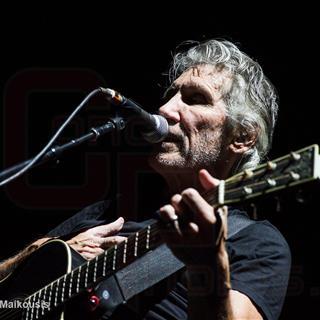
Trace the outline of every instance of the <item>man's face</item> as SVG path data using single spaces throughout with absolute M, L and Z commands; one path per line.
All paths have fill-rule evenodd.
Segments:
M 197 170 L 204 168 L 212 169 L 214 165 L 221 155 L 223 144 L 227 141 L 224 141 L 224 131 L 226 120 L 226 106 L 223 100 L 223 95 L 230 90 L 232 79 L 229 73 L 226 71 L 210 65 L 200 65 L 184 72 L 172 85 L 167 91 L 167 95 L 168 102 L 159 109 L 159 114 L 163 115 L 169 122 L 169 135 L 162 143 L 157 146 L 156 152 L 150 160 L 152 166 L 160 173 L 166 170 L 192 169 Z

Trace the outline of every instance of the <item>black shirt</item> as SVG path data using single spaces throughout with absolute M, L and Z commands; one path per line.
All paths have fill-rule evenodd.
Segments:
M 280 232 L 271 224 L 267 221 L 255 221 L 229 237 L 226 243 L 229 257 L 232 289 L 240 292 L 248 296 L 265 319 L 279 319 L 286 292 L 290 270 L 291 258 L 289 247 Z M 154 302 L 150 299 L 149 304 L 144 306 L 144 314 L 137 318 L 142 318 L 150 320 L 179 319 L 187 319 L 187 290 L 179 280 L 176 285 L 162 300 Z M 87 207 L 49 232 L 48 236 L 61 236 L 78 232 L 91 227 L 111 222 L 112 218 L 108 213 L 112 206 L 111 201 L 102 201 Z M 147 222 L 127 222 L 119 234 L 126 236 L 146 226 Z M 236 209 L 229 209 L 228 216 L 237 215 L 245 215 L 245 213 Z M 121 310 L 117 318 L 121 319 L 127 317 L 126 310 Z

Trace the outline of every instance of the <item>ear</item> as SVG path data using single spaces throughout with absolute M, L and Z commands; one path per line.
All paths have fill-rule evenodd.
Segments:
M 229 146 L 229 147 L 233 154 L 241 155 L 247 151 L 255 145 L 257 138 L 257 132 L 247 132 L 243 133 L 237 134 L 231 142 Z

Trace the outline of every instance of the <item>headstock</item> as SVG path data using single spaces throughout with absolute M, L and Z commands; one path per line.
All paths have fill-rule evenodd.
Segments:
M 241 202 L 252 198 L 304 183 L 314 180 L 319 179 L 320 175 L 320 164 L 319 149 L 318 145 L 312 145 L 263 164 L 252 170 L 246 170 L 233 176 L 222 182 L 217 191 L 217 194 L 212 197 L 208 201 L 215 206 L 218 206 Z

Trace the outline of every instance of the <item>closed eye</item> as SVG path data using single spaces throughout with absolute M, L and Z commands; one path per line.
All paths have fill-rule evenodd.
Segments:
M 208 104 L 207 98 L 202 94 L 200 93 L 195 93 L 188 95 L 182 99 L 186 102 L 184 103 L 186 103 L 190 105 L 201 104 L 206 105 L 204 104 Z
M 168 88 L 165 92 L 162 99 L 165 104 L 167 102 L 177 93 L 178 89 L 178 88 L 174 86 L 172 86 Z

